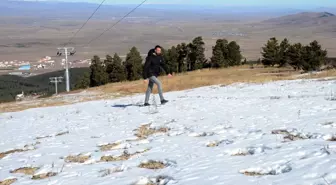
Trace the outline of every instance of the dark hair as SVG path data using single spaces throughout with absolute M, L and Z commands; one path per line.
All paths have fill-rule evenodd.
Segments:
M 159 45 L 156 45 L 154 49 L 156 50 L 158 48 L 162 49 L 163 48 Z

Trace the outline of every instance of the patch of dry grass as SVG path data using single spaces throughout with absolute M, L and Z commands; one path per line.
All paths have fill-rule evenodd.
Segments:
M 34 138 L 37 140 L 46 138 L 50 138 L 53 137 L 49 135 L 47 136 L 41 136 Z
M 263 174 L 255 172 L 243 172 L 244 175 L 249 176 L 263 176 L 268 174 Z
M 163 162 L 159 161 L 150 160 L 150 161 L 142 163 L 138 166 L 139 168 L 154 169 L 162 169 L 166 167 L 166 166 Z
M 119 142 L 115 143 L 111 143 L 104 145 L 100 145 L 99 147 L 101 151 L 107 151 L 111 150 L 115 147 L 121 144 L 122 143 L 117 143 Z
M 9 172 L 12 173 L 22 173 L 26 175 L 32 175 L 40 168 L 34 167 L 21 167 L 23 168 L 19 168 L 15 170 Z
M 69 131 L 63 131 L 65 132 L 61 132 L 54 135 L 40 136 L 35 138 L 35 140 L 37 140 L 47 138 L 55 137 L 64 135 L 69 134 Z
M 170 129 L 166 127 L 155 128 L 151 128 L 150 125 L 152 124 L 141 125 L 138 129 L 136 129 L 135 137 L 136 136 L 140 139 L 146 139 L 147 137 L 156 133 L 167 133 Z
M 276 130 L 272 130 L 272 132 L 270 133 L 274 134 L 278 134 L 285 135 L 290 133 L 286 130 L 284 129 L 278 129 Z
M 69 131 L 64 131 L 66 132 L 61 132 L 56 134 L 55 136 L 60 136 L 64 135 L 69 134 Z
M 9 179 L 1 181 L 0 180 L 0 185 L 10 185 L 16 182 L 17 180 L 17 178 L 12 178 L 14 179 Z
M 47 173 L 40 174 L 36 175 L 33 175 L 32 179 L 35 180 L 39 180 L 49 178 L 57 175 L 57 173 L 55 172 L 49 172 Z
M 317 73 L 312 73 L 302 77 L 298 77 L 301 79 L 305 79 L 318 78 L 335 77 L 336 79 L 336 69 L 330 69 L 332 70 L 328 70 Z
M 10 154 L 24 152 L 29 150 L 27 149 L 12 149 L 14 150 L 10 150 L 5 152 L 0 153 L 0 159 L 1 159 Z
M 76 156 L 71 155 L 66 157 L 65 160 L 65 162 L 70 163 L 83 163 L 90 159 L 91 156 L 86 155 L 82 155 L 80 154 L 78 155 L 74 155 Z
M 310 139 L 310 135 L 309 137 L 307 136 L 299 135 L 295 135 L 291 133 L 284 129 L 277 129 L 279 130 L 274 130 L 273 129 L 272 134 L 279 134 L 284 135 L 283 140 L 284 138 L 284 142 L 293 141 L 299 140 Z
M 127 160 L 136 155 L 144 153 L 150 150 L 148 149 L 145 150 L 140 152 L 136 152 L 132 154 L 131 154 L 127 151 L 125 150 L 122 155 L 118 156 L 102 156 L 100 160 L 100 162 L 106 162 L 119 161 L 123 161 Z
M 254 69 L 249 69 L 249 65 L 244 65 L 246 66 L 241 66 L 222 69 L 204 69 L 197 71 L 183 73 L 174 75 L 174 77 L 170 78 L 163 76 L 159 77 L 163 85 L 165 91 L 176 91 L 190 89 L 205 86 L 222 84 L 223 85 L 227 85 L 238 82 L 255 83 L 267 82 L 271 81 L 291 79 L 292 74 L 300 74 L 292 69 L 282 68 L 269 68 L 257 67 Z M 106 93 L 119 92 L 123 94 L 144 93 L 148 85 L 141 81 L 111 84 L 95 88 L 95 89 Z M 154 92 L 158 92 L 156 88 L 154 88 Z

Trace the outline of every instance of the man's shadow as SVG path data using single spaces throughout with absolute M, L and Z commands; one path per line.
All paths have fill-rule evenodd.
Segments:
M 143 105 L 131 104 L 116 104 L 111 106 L 114 108 L 122 108 L 133 107 L 131 106 L 136 107 L 140 107 Z

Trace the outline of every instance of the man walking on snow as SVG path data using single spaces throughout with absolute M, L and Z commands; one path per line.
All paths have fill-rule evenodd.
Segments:
M 161 66 L 165 71 L 167 73 L 168 73 L 168 69 L 165 63 L 164 62 L 161 52 L 161 48 L 158 44 L 155 48 L 150 50 L 146 59 L 143 72 L 143 76 L 144 80 L 149 79 L 148 83 L 148 87 L 146 93 L 145 101 L 144 106 L 149 106 L 150 104 L 148 103 L 151 92 L 152 94 L 153 85 L 156 84 L 158 88 L 159 96 L 160 96 L 161 104 L 164 104 L 168 102 L 168 101 L 164 99 L 163 95 L 161 82 L 159 81 L 157 77 L 159 76 L 161 70 Z M 167 75 L 171 77 L 171 74 Z

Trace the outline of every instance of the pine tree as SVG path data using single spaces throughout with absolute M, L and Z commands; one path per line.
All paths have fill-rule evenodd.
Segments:
M 90 87 L 90 73 L 87 73 L 86 71 L 82 77 L 78 79 L 75 85 L 75 89 L 85 89 Z
M 117 53 L 115 53 L 113 57 L 113 58 L 109 56 L 106 57 L 108 62 L 107 67 L 106 65 L 106 70 L 109 76 L 109 81 L 113 83 L 115 82 L 119 82 L 127 80 L 126 79 L 126 75 L 124 66 L 122 65 L 122 61 L 120 57 L 119 57 Z
M 278 63 L 279 67 L 283 67 L 285 65 L 289 62 L 288 54 L 288 50 L 290 46 L 289 42 L 287 38 L 286 38 L 280 43 L 279 50 L 279 59 Z
M 106 59 L 104 61 L 105 68 L 108 75 L 110 75 L 113 69 L 113 60 L 111 56 L 110 55 L 106 55 Z M 111 82 L 110 80 L 109 78 L 109 82 Z
M 229 66 L 231 66 L 240 65 L 241 63 L 242 58 L 243 58 L 240 50 L 240 46 L 234 41 L 232 41 L 227 45 L 228 49 L 228 54 L 227 58 L 228 56 Z
M 319 70 L 322 64 L 325 63 L 327 55 L 327 51 L 322 49 L 321 45 L 315 40 L 308 44 L 310 45 L 304 47 L 303 58 L 304 58 L 302 66 L 304 66 L 301 68 L 305 71 Z
M 274 37 L 268 40 L 264 47 L 262 47 L 262 53 L 261 51 L 262 57 L 263 57 L 261 61 L 263 65 L 268 66 L 273 66 L 277 64 L 279 60 L 279 53 L 280 47 L 276 38 Z
M 217 68 L 224 67 L 228 67 L 229 65 L 228 56 L 229 58 L 228 41 L 225 39 L 218 39 L 216 42 L 215 47 L 214 45 L 212 49 L 211 66 Z
M 211 60 L 211 66 L 214 68 L 219 68 L 224 67 L 224 59 L 225 61 L 221 46 L 218 44 L 216 44 L 213 48 Z
M 302 47 L 301 43 L 296 43 L 294 44 L 289 46 L 288 51 L 287 49 L 287 54 L 288 64 L 291 66 L 296 70 L 298 70 L 302 69 L 302 60 L 303 62 L 302 53 L 303 53 L 302 48 L 304 47 Z
M 178 71 L 179 73 L 187 71 L 186 59 L 189 53 L 189 51 L 188 47 L 186 43 L 181 43 L 183 44 L 178 44 L 176 48 L 178 54 L 178 58 L 177 63 L 178 61 Z
M 93 87 L 103 85 L 107 83 L 108 83 L 108 75 L 106 72 L 104 65 L 101 61 L 99 57 L 95 55 L 92 60 L 90 68 L 91 69 L 90 80 L 90 86 Z
M 204 46 L 205 44 L 201 36 L 200 36 L 193 39 L 192 43 L 188 44 L 188 45 L 190 52 L 188 55 L 188 59 L 189 63 L 188 66 L 188 70 L 191 71 L 199 69 L 201 69 L 206 61 L 205 54 L 204 55 L 205 50 Z
M 165 53 L 165 61 L 167 64 L 167 66 L 171 72 L 177 73 L 178 71 L 178 52 L 176 47 L 174 46 L 173 46 L 169 49 L 168 50 L 166 55 Z
M 142 76 L 142 72 L 143 68 L 142 61 L 143 60 L 137 48 L 136 47 L 132 47 L 129 53 L 127 54 L 125 64 L 126 70 L 126 74 L 127 80 L 131 81 L 135 80 L 139 80 Z

